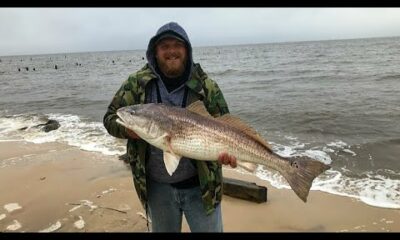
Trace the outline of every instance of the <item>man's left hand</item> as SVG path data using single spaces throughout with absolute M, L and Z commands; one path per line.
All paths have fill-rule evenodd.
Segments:
M 229 165 L 233 168 L 236 168 L 237 166 L 237 162 L 236 157 L 228 154 L 229 153 L 224 152 L 220 154 L 218 158 L 218 162 L 225 165 Z

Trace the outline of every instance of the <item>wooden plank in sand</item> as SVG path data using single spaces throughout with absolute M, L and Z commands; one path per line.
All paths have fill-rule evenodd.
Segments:
M 267 188 L 262 186 L 259 186 L 254 183 L 252 183 L 240 180 L 229 178 L 223 178 L 223 194 L 233 197 L 250 201 L 259 203 L 266 202 L 267 200 Z

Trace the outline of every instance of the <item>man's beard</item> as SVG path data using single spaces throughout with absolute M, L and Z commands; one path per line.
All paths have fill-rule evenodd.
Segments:
M 184 72 L 186 67 L 186 59 L 184 59 L 184 61 L 178 64 L 168 64 L 167 61 L 161 61 L 157 60 L 159 68 L 167 77 L 171 77 L 172 78 L 181 76 Z

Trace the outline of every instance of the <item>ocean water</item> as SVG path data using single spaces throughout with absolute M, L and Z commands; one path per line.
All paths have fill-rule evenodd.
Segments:
M 228 103 L 231 113 L 238 116 L 255 128 L 272 146 L 277 153 L 283 156 L 307 155 L 329 164 L 333 167 L 314 180 L 311 191 L 321 191 L 354 198 L 376 207 L 400 209 L 400 37 L 382 38 L 300 42 L 194 48 L 193 57 L 220 86 Z M 125 51 L 53 54 L 49 55 L 0 56 L 0 141 L 24 140 L 37 143 L 50 142 L 62 142 L 89 151 L 94 151 L 109 155 L 119 155 L 125 152 L 125 141 L 108 135 L 102 124 L 102 119 L 114 94 L 126 78 L 145 64 L 145 50 Z M 290 188 L 278 173 L 259 166 L 255 174 L 278 188 Z M 32 126 L 44 122 L 48 119 L 57 119 L 62 126 L 58 129 L 45 134 Z M 0 168 L 8 166 L 6 161 L 2 161 Z M 27 130 L 18 130 L 26 126 Z

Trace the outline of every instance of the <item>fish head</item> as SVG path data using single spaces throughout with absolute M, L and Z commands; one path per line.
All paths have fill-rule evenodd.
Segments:
M 166 134 L 162 126 L 162 121 L 160 121 L 160 115 L 159 110 L 155 104 L 139 104 L 120 108 L 116 111 L 119 118 L 116 122 L 133 131 L 143 139 L 156 139 Z

